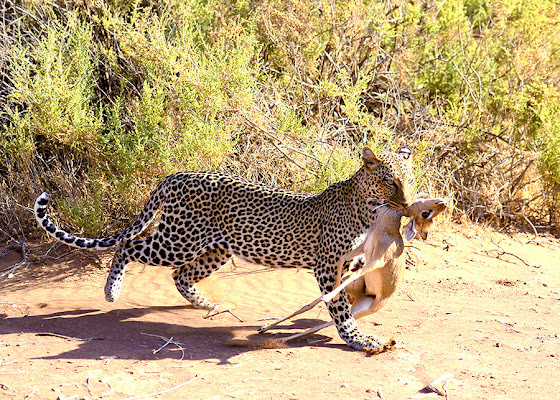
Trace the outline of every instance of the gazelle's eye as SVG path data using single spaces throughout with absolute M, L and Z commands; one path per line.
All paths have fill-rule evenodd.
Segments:
M 430 211 L 425 211 L 421 214 L 422 216 L 422 217 L 426 219 L 426 218 L 430 218 L 428 217 L 433 213 Z

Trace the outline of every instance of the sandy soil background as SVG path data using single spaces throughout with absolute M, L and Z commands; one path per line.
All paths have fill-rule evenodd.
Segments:
M 29 264 L 9 278 L 0 280 L 0 399 L 122 399 L 126 398 L 243 399 L 402 399 L 423 395 L 423 387 L 445 374 L 454 376 L 435 386 L 451 399 L 560 399 L 560 242 L 552 238 L 520 234 L 505 235 L 482 229 L 449 226 L 424 243 L 414 242 L 422 250 L 410 256 L 414 263 L 408 267 L 403 284 L 384 310 L 358 321 L 362 331 L 398 341 L 395 350 L 374 356 L 347 348 L 332 327 L 294 341 L 284 348 L 263 348 L 268 340 L 289 335 L 330 319 L 324 305 L 283 324 L 278 329 L 259 336 L 255 329 L 270 322 L 262 319 L 285 316 L 320 295 L 311 271 L 290 269 L 273 270 L 236 261 L 199 285 L 201 292 L 234 311 L 206 318 L 207 312 L 188 306 L 173 285 L 170 270 L 131 263 L 120 299 L 114 303 L 106 303 L 102 292 L 111 252 L 96 257 L 58 245 L 51 249 L 48 256 Z M 21 261 L 21 253 L 10 251 L 0 259 L 0 271 Z M 37 253 L 46 252 L 53 244 L 28 244 Z

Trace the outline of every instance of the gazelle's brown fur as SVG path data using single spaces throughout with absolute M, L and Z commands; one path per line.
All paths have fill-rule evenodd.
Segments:
M 442 198 L 418 200 L 406 209 L 394 210 L 387 207 L 380 207 L 376 222 L 370 227 L 362 244 L 342 257 L 338 262 L 337 269 L 336 289 L 331 294 L 336 301 L 340 286 L 343 263 L 365 253 L 366 265 L 361 269 L 351 274 L 343 287 L 348 295 L 355 299 L 359 298 L 361 293 L 376 297 L 376 303 L 385 303 L 382 301 L 392 295 L 402 279 L 404 242 L 400 233 L 401 216 L 410 217 L 410 221 L 404 228 L 405 238 L 410 242 L 418 232 L 423 239 L 427 239 L 428 233 L 433 227 L 433 218 L 442 212 L 447 206 Z M 375 312 L 384 305 L 379 304 L 379 308 L 371 312 Z M 365 292 L 363 288 L 365 284 Z
M 370 227 L 362 244 L 342 257 L 338 263 L 336 287 L 333 291 L 317 299 L 313 302 L 303 307 L 295 313 L 260 330 L 261 333 L 292 317 L 312 308 L 321 301 L 327 302 L 338 299 L 339 292 L 344 289 L 347 295 L 354 300 L 351 310 L 356 319 L 375 312 L 382 308 L 401 282 L 404 270 L 404 242 L 400 232 L 401 216 L 411 217 L 404 229 L 405 238 L 410 241 L 419 233 L 422 238 L 426 239 L 429 231 L 433 228 L 433 218 L 442 212 L 447 206 L 445 200 L 439 198 L 418 200 L 406 209 L 396 210 L 382 205 L 378 210 L 378 215 L 376 220 Z M 343 264 L 348 261 L 365 253 L 366 266 L 356 271 L 350 271 L 341 277 Z M 329 322 L 300 334 L 294 335 L 283 339 L 288 340 L 305 334 L 314 332 L 333 323 Z M 348 277 L 344 283 L 340 284 L 341 278 Z

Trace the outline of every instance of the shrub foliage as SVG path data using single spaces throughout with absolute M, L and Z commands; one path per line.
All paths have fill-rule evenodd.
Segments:
M 22 236 L 35 228 L 28 207 L 43 189 L 53 193 L 60 222 L 73 231 L 95 236 L 121 229 L 137 213 L 157 181 L 174 170 L 221 168 L 257 180 L 298 190 L 319 191 L 331 183 L 347 177 L 359 166 L 359 150 L 365 145 L 392 150 L 405 143 L 414 149 L 419 190 L 454 198 L 456 217 L 542 229 L 558 224 L 560 184 L 560 101 L 560 10 L 552 0 L 503 1 L 499 0 L 414 1 L 345 1 L 335 2 L 292 0 L 241 1 L 189 0 L 69 0 L 63 1 L 7 0 L 0 38 L 0 179 L 2 236 Z

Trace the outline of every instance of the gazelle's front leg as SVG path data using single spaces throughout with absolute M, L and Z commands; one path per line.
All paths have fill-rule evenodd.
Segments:
M 357 247 L 350 252 L 341 257 L 337 265 L 337 271 L 336 286 L 339 286 L 341 281 L 342 269 L 344 263 L 364 253 L 364 245 L 363 243 Z
M 336 300 L 332 300 L 327 303 L 327 307 L 337 329 L 340 337 L 344 340 L 349 347 L 359 350 L 370 349 L 378 349 L 382 342 L 374 336 L 368 336 L 362 333 L 358 328 L 354 317 L 351 312 L 351 308 L 346 295 L 340 295 Z M 315 275 L 322 293 L 326 295 L 335 289 L 336 275 L 336 261 L 341 256 L 337 255 L 329 256 L 328 251 L 318 253 L 320 254 L 317 260 L 317 265 L 314 270 Z
M 333 299 L 338 298 L 338 294 L 347 286 L 358 279 L 369 271 L 373 269 L 379 268 L 383 266 L 381 259 L 371 259 L 364 267 L 357 271 L 351 273 L 349 277 L 341 284 L 328 294 L 322 296 L 321 299 L 327 303 Z M 337 279 L 338 282 L 338 276 Z

